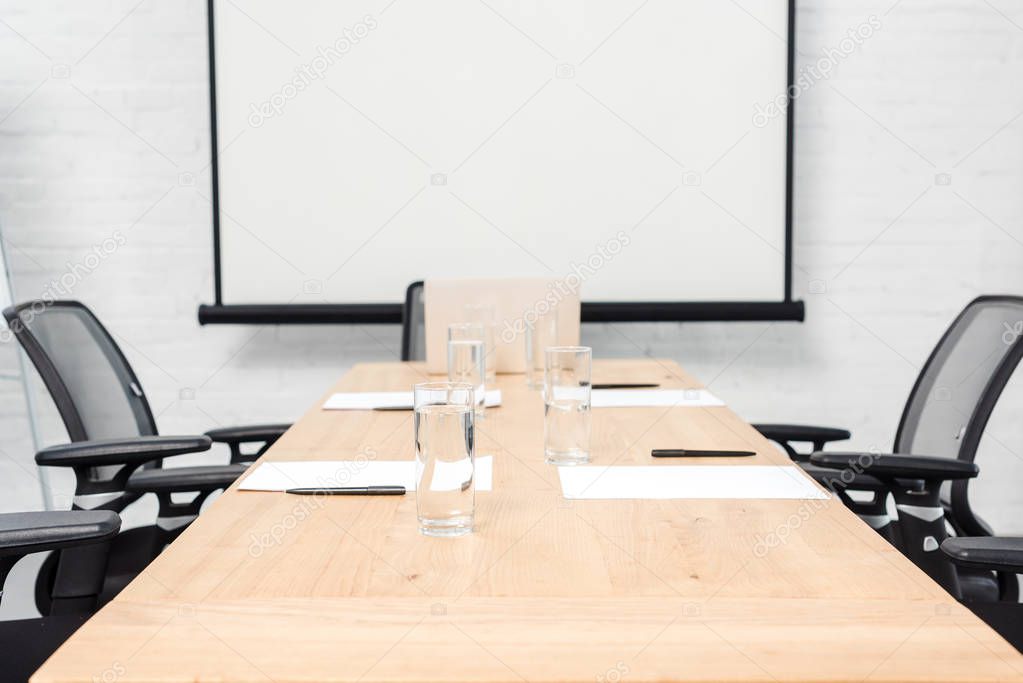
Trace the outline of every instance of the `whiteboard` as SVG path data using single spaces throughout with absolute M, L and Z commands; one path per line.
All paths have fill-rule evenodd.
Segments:
M 586 302 L 776 302 L 788 299 L 788 142 L 785 110 L 765 116 L 769 103 L 784 101 L 789 75 L 789 3 L 777 0 L 642 2 L 595 0 L 558 2 L 478 0 L 366 2 L 209 0 L 214 38 L 218 304 L 398 303 L 410 281 L 439 277 L 548 277 L 577 283 Z

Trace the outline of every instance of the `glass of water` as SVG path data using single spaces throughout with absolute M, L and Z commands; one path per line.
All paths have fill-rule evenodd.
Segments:
M 414 385 L 414 422 L 416 469 L 416 495 L 419 530 L 423 535 L 447 537 L 464 535 L 472 532 L 475 506 L 474 387 L 469 384 L 453 382 L 430 382 Z
M 486 373 L 486 382 L 488 386 L 496 386 L 497 349 L 496 345 L 497 335 L 496 310 L 493 304 L 480 303 L 482 304 L 465 304 L 464 309 L 465 320 L 471 323 L 482 325 L 483 329 L 484 352 L 486 359 L 485 365 Z
M 525 328 L 526 366 L 527 384 L 532 389 L 542 389 L 544 385 L 545 349 L 557 345 L 558 335 L 557 310 L 549 310 L 546 314 L 538 315 L 533 323 L 527 323 Z
M 545 410 L 544 430 L 545 462 L 556 465 L 575 465 L 588 463 L 590 454 L 591 363 L 592 359 L 592 348 L 577 346 L 554 346 L 546 348 L 543 395 Z
M 486 348 L 482 337 L 484 333 L 483 326 L 473 323 L 457 323 L 449 326 L 448 354 L 448 381 L 466 383 L 473 385 L 476 402 L 475 409 L 477 417 L 484 418 L 486 389 Z

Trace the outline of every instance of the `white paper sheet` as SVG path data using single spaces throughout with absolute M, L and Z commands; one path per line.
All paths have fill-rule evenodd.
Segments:
M 591 407 L 596 408 L 623 407 L 709 407 L 726 405 L 722 401 L 705 389 L 603 389 L 592 391 Z
M 566 499 L 801 499 L 824 500 L 830 497 L 821 491 L 796 466 L 726 466 L 680 465 L 676 466 L 589 466 L 559 467 L 559 474 L 563 494 Z
M 322 407 L 327 410 L 413 409 L 414 396 L 412 391 L 399 391 L 397 392 L 346 392 L 336 393 L 329 397 Z M 486 391 L 486 407 L 492 407 L 501 406 L 501 389 L 495 389 Z
M 290 488 L 358 486 L 401 485 L 409 491 L 415 491 L 415 461 L 336 461 L 278 461 L 262 463 L 240 483 L 239 490 L 265 491 L 283 491 Z M 493 456 L 480 456 L 475 459 L 476 491 L 488 491 L 492 489 Z M 433 477 L 434 488 L 452 488 L 451 481 L 464 481 L 465 470 L 454 466 L 435 470 Z

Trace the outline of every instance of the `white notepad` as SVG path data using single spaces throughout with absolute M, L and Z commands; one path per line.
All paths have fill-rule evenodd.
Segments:
M 327 410 L 362 410 L 385 409 L 413 409 L 414 396 L 412 391 L 398 391 L 396 392 L 344 392 L 336 393 L 329 397 L 322 407 Z M 501 406 L 501 389 L 495 389 L 486 391 L 485 403 L 487 407 Z
M 276 461 L 262 463 L 240 483 L 239 490 L 263 491 L 283 491 L 290 488 L 399 485 L 405 487 L 408 492 L 416 489 L 415 461 L 336 461 Z M 449 466 L 436 468 L 433 481 L 439 489 L 451 488 L 467 479 L 464 464 L 449 464 Z M 492 489 L 493 456 L 476 457 L 475 468 L 476 491 L 488 491 Z
M 566 499 L 795 499 L 824 500 L 830 497 L 820 490 L 796 466 L 724 466 L 680 465 L 676 466 L 579 466 L 558 468 L 563 494 Z
M 705 389 L 596 389 L 592 391 L 591 407 L 596 408 L 625 407 L 709 407 L 726 405 L 721 400 Z

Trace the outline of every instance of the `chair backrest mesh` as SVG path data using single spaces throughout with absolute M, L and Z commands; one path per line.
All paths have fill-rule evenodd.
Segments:
M 409 285 L 403 310 L 402 357 L 402 361 L 421 361 L 426 359 L 425 342 L 425 310 L 423 294 L 424 290 L 424 283 L 420 281 Z
M 906 405 L 895 441 L 895 452 L 973 460 L 982 433 L 1000 394 L 1023 354 L 1023 297 L 985 296 L 972 301 L 953 322 L 937 345 L 921 372 Z
M 134 373 L 113 338 L 85 305 L 72 301 L 43 302 L 36 301 L 5 309 L 4 315 L 9 325 L 42 377 L 60 413 L 72 441 L 152 435 L 157 433 L 150 408 Z

